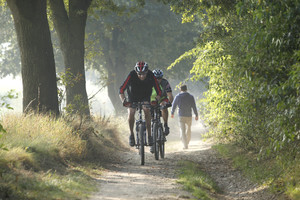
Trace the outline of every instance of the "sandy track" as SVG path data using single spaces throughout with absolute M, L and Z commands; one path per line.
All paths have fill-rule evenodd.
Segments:
M 127 152 L 123 152 L 118 162 L 109 165 L 103 175 L 98 178 L 99 186 L 99 191 L 92 196 L 91 200 L 122 200 L 153 199 L 157 200 L 188 199 L 195 199 L 192 195 L 182 189 L 182 186 L 176 183 L 178 164 L 179 160 L 190 160 L 199 163 L 202 169 L 210 175 L 224 192 L 216 195 L 216 199 L 233 200 L 258 200 L 277 199 L 276 196 L 270 194 L 263 188 L 257 186 L 249 181 L 237 170 L 233 169 L 228 161 L 218 158 L 217 154 L 211 148 L 211 143 L 205 142 L 201 140 L 201 134 L 205 130 L 199 125 L 194 125 L 192 129 L 193 133 L 191 142 L 188 150 L 182 150 L 182 146 L 179 140 L 178 133 L 171 133 L 172 135 L 168 136 L 167 146 L 165 159 L 156 161 L 153 154 L 149 153 L 149 148 L 146 148 L 147 152 L 144 166 L 140 166 L 140 158 L 137 151 L 133 148 Z

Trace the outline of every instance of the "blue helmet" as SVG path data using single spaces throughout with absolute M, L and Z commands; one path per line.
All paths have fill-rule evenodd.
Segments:
M 163 71 L 159 69 L 157 69 L 153 70 L 153 72 L 154 76 L 158 79 L 163 77 Z

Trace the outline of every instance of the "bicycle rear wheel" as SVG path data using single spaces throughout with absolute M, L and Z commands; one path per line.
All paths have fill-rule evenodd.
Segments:
M 144 124 L 139 124 L 139 128 L 138 131 L 139 129 L 138 135 L 139 133 L 139 144 L 140 142 L 139 146 L 140 144 L 139 148 L 139 152 L 141 160 L 141 165 L 144 165 L 145 161 L 145 145 L 144 141 L 145 143 L 144 136 L 145 126 L 142 125 Z
M 159 139 L 158 135 L 159 137 L 158 132 L 158 124 L 155 122 L 153 125 L 153 132 L 152 130 L 153 136 L 153 146 L 155 158 L 157 161 L 159 158 Z
M 165 140 L 163 131 L 161 126 L 159 127 L 158 128 L 159 147 L 160 157 L 163 159 L 165 155 Z

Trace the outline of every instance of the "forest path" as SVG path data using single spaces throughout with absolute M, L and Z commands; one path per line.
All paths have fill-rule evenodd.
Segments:
M 117 163 L 111 164 L 107 167 L 103 175 L 97 178 L 100 184 L 99 191 L 92 196 L 91 200 L 138 200 L 143 199 L 168 200 L 195 199 L 192 195 L 182 189 L 181 185 L 176 183 L 178 170 L 179 167 L 178 162 L 182 160 L 188 160 L 196 162 L 201 166 L 201 169 L 211 176 L 224 193 L 215 195 L 216 199 L 229 200 L 261 200 L 276 199 L 276 197 L 268 193 L 265 188 L 259 187 L 248 180 L 239 171 L 232 168 L 229 161 L 219 158 L 216 153 L 211 147 L 212 143 L 201 141 L 201 135 L 205 130 L 200 123 L 192 122 L 196 125 L 192 125 L 192 139 L 187 150 L 182 150 L 182 145 L 179 139 L 179 133 L 174 131 L 171 127 L 171 132 L 167 139 L 165 159 L 155 160 L 154 155 L 150 153 L 147 146 L 146 151 L 145 166 L 140 166 L 140 158 L 137 150 L 133 148 L 127 152 L 123 152 L 120 159 Z

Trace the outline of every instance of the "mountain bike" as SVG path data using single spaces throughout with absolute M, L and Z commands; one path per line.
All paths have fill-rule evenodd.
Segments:
M 146 122 L 144 118 L 143 120 L 143 113 L 142 115 L 143 106 L 145 106 L 148 108 L 150 108 L 150 104 L 149 103 L 139 102 L 133 102 L 131 106 L 132 108 L 136 108 L 138 111 L 138 118 L 136 121 L 136 147 L 139 151 L 139 153 L 141 160 L 141 165 L 144 165 L 145 161 L 145 146 L 148 146 L 148 143 L 146 135 Z
M 152 118 L 151 123 L 152 127 L 151 132 L 152 130 L 153 144 L 153 148 L 152 146 L 154 153 L 153 151 L 156 160 L 159 160 L 159 154 L 162 159 L 163 159 L 165 155 L 165 147 L 166 137 L 164 132 L 163 125 L 161 121 L 161 115 L 162 117 L 161 110 L 171 106 L 171 104 L 167 104 L 166 106 L 162 106 L 156 102 L 157 103 L 152 102 Z

